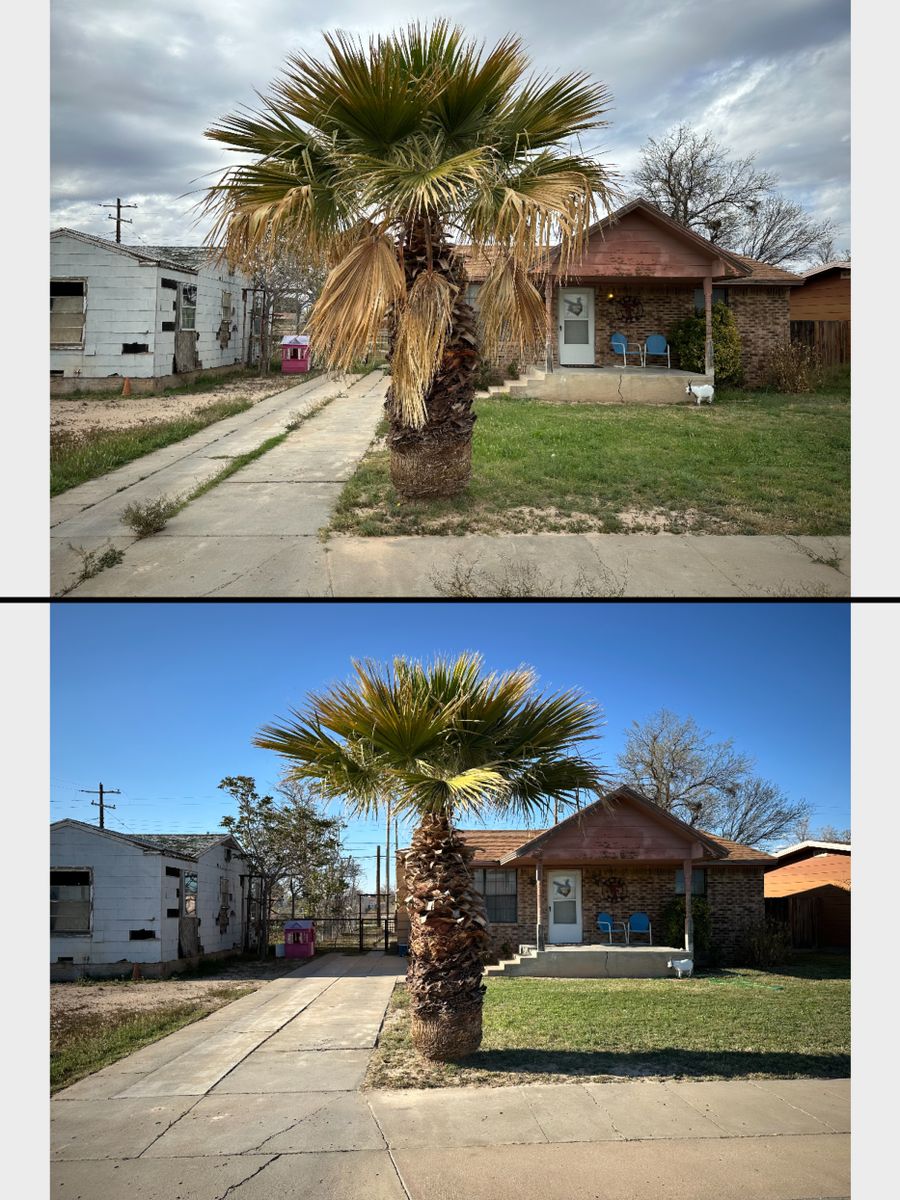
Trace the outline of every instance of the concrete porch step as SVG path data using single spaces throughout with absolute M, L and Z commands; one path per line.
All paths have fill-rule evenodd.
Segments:
M 676 970 L 667 966 L 670 961 L 687 959 L 691 957 L 683 948 L 642 946 L 592 945 L 550 947 L 539 951 L 534 947 L 520 946 L 519 953 L 497 964 L 486 967 L 483 974 L 489 977 L 510 977 L 525 976 L 547 978 L 663 978 L 676 976 Z

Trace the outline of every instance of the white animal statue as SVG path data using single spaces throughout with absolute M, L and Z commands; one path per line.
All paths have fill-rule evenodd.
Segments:
M 685 392 L 695 397 L 697 405 L 700 405 L 703 400 L 712 405 L 714 397 L 714 386 L 710 384 L 695 384 L 692 379 L 686 387 Z
M 684 958 L 680 959 L 672 959 L 667 962 L 667 966 L 676 971 L 677 978 L 682 978 L 683 975 L 691 976 L 693 967 L 693 960 L 689 958 Z

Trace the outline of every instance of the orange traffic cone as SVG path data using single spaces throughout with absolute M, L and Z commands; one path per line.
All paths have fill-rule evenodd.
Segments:
M 121 395 L 124 397 L 129 397 L 132 393 L 130 378 L 126 377 L 124 383 Z

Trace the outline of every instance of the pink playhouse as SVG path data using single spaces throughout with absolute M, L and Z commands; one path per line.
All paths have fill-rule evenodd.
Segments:
M 293 919 L 285 922 L 284 929 L 285 957 L 310 957 L 314 954 L 315 946 L 315 933 L 313 919 Z
M 304 373 L 309 371 L 310 363 L 310 348 L 308 335 L 286 335 L 281 339 L 282 373 Z

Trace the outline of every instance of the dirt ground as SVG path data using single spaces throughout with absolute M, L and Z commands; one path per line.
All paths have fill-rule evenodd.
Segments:
M 120 1011 L 149 1011 L 209 1000 L 211 1009 L 220 1006 L 225 992 L 232 991 L 240 994 L 297 969 L 299 962 L 274 959 L 263 963 L 252 961 L 225 962 L 214 970 L 206 969 L 202 978 L 131 981 L 108 980 L 104 981 L 53 983 L 50 988 L 51 1025 L 71 1023 L 72 1018 L 102 1016 Z
M 73 398 L 61 396 L 51 398 L 51 434 L 78 434 L 101 429 L 126 429 L 149 423 L 189 416 L 217 402 L 247 398 L 255 403 L 297 383 L 297 378 L 275 374 L 263 377 L 244 377 L 224 382 L 214 390 L 165 396 L 142 396 L 95 398 L 91 397 Z

